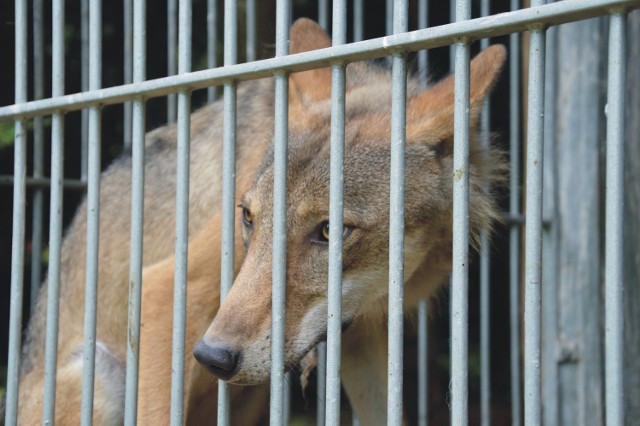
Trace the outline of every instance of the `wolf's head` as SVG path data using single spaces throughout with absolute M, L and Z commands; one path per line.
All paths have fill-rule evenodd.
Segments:
M 290 78 L 290 110 L 287 203 L 287 265 L 285 362 L 294 365 L 326 335 L 327 313 L 330 123 L 331 72 L 326 68 L 294 74 Z M 353 63 L 347 69 L 344 187 L 343 271 L 342 297 L 343 324 L 348 325 L 356 316 L 384 310 L 380 301 L 387 297 L 388 269 L 391 93 L 390 74 L 370 64 Z M 428 89 L 420 90 L 417 82 L 409 81 L 407 97 L 405 196 L 405 277 L 420 275 L 422 284 L 406 292 L 409 308 L 414 294 L 427 294 L 443 281 L 450 266 L 451 240 L 454 80 L 450 77 Z M 273 207 L 273 157 L 271 151 L 266 154 L 253 186 L 241 199 L 238 213 L 242 215 L 245 259 L 227 298 L 195 351 L 196 358 L 218 376 L 235 383 L 250 384 L 268 381 L 270 369 Z M 496 177 L 500 162 L 474 144 L 471 150 L 470 228 L 474 234 L 483 226 L 490 225 L 496 215 L 490 195 L 484 190 Z M 471 122 L 473 133 L 483 100 L 494 84 L 504 63 L 505 49 L 495 45 L 480 54 L 471 63 Z M 330 40 L 317 24 L 308 20 L 298 20 L 291 29 L 291 53 L 330 47 Z

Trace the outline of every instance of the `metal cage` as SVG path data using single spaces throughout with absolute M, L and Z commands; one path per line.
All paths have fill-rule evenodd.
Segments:
M 482 233 L 479 253 L 480 343 L 480 416 L 481 425 L 502 424 L 492 416 L 490 359 L 492 351 L 490 314 L 498 309 L 509 314 L 510 424 L 636 424 L 640 412 L 636 403 L 640 370 L 636 362 L 623 359 L 639 352 L 638 321 L 631 313 L 639 307 L 637 261 L 632 255 L 640 246 L 637 230 L 638 175 L 625 173 L 625 159 L 637 168 L 637 134 L 629 130 L 637 121 L 640 83 L 632 54 L 640 44 L 638 0 L 532 0 L 529 8 L 511 0 L 508 11 L 492 14 L 489 0 L 481 1 L 478 17 L 472 17 L 472 1 L 460 0 L 450 3 L 450 24 L 429 25 L 427 0 L 410 3 L 417 16 L 417 29 L 409 32 L 409 1 L 386 0 L 385 36 L 365 40 L 364 27 L 370 12 L 361 1 L 334 0 L 331 15 L 326 1 L 317 1 L 319 25 L 332 32 L 332 48 L 288 56 L 288 35 L 294 2 L 278 0 L 275 4 L 275 57 L 257 60 L 256 0 L 242 2 L 246 62 L 238 63 L 239 11 L 237 1 L 224 1 L 223 65 L 217 63 L 219 5 L 213 0 L 206 1 L 206 69 L 192 72 L 192 24 L 196 21 L 190 0 L 167 0 L 167 76 L 147 79 L 147 46 L 163 48 L 147 38 L 147 6 L 144 0 L 124 0 L 124 84 L 102 88 L 103 52 L 104 5 L 98 0 L 81 0 L 81 92 L 68 95 L 65 84 L 65 26 L 66 1 L 51 1 L 51 94 L 45 96 L 45 9 L 42 0 L 15 0 L 15 96 L 12 104 L 0 107 L 0 124 L 14 122 L 13 175 L 0 176 L 0 184 L 13 186 L 10 307 L 9 329 L 5 424 L 17 425 L 19 372 L 24 327 L 23 305 L 33 308 L 42 277 L 44 198 L 50 196 L 48 255 L 47 332 L 42 424 L 53 424 L 55 411 L 59 283 L 64 191 L 86 191 L 88 207 L 82 423 L 92 424 L 96 330 L 97 279 L 100 198 L 102 107 L 124 104 L 123 146 L 132 152 L 132 179 L 129 323 L 126 367 L 125 424 L 136 424 L 138 348 L 141 303 L 144 173 L 147 102 L 167 96 L 167 121 L 177 121 L 176 241 L 171 406 L 171 425 L 183 424 L 185 332 L 189 199 L 189 156 L 191 92 L 206 88 L 208 101 L 213 102 L 221 85 L 225 116 L 224 156 L 222 300 L 234 281 L 235 145 L 236 83 L 275 75 L 274 221 L 273 259 L 286 257 L 287 140 L 288 76 L 293 72 L 329 66 L 332 74 L 331 173 L 331 236 L 327 343 L 318 347 L 317 423 L 335 425 L 341 423 L 340 362 L 342 255 L 342 224 L 345 99 L 345 69 L 347 62 L 388 58 L 392 76 L 391 173 L 389 287 L 388 425 L 403 423 L 403 332 L 405 328 L 403 307 L 404 169 L 407 54 L 417 52 L 417 71 L 426 82 L 428 50 L 450 45 L 451 71 L 456 75 L 454 169 L 461 172 L 453 185 L 453 267 L 451 277 L 450 395 L 439 398 L 450 403 L 451 425 L 469 424 L 469 140 L 469 61 L 472 41 L 480 40 L 484 49 L 491 38 L 509 36 L 508 95 L 508 135 L 503 135 L 510 158 L 509 201 L 500 232 L 508 242 L 510 256 L 499 266 L 509 274 L 509 306 L 490 305 L 490 240 L 487 232 Z M 284 363 L 285 271 L 283 263 L 273 262 L 270 424 L 288 424 L 291 405 Z M 421 301 L 418 316 L 418 411 L 414 416 L 422 426 L 428 422 L 427 340 L 428 302 Z M 80 177 L 71 179 L 64 173 L 65 114 L 82 110 L 79 142 Z M 580 60 L 600 70 L 593 81 L 569 89 L 561 82 L 570 66 L 582 71 Z M 597 54 L 568 59 L 562 56 L 566 45 L 596 43 L 609 44 Z M 218 423 L 229 424 L 229 394 L 225 382 L 219 382 Z M 50 116 L 51 176 L 45 176 L 45 130 Z M 25 261 L 25 229 L 31 217 L 31 270 Z M 490 103 L 485 101 L 481 124 L 483 136 L 490 133 Z M 574 179 L 584 179 L 586 187 L 602 185 L 604 191 L 589 195 Z M 559 89 L 592 94 L 570 102 Z M 579 21 L 583 27 L 561 33 L 564 24 Z M 33 140 L 33 167 L 27 165 L 27 145 Z M 578 208 L 592 220 L 571 214 L 565 209 Z M 577 136 L 578 143 L 563 145 L 559 139 Z M 583 140 L 590 151 L 572 153 Z M 30 13 L 33 18 L 32 46 L 28 36 Z M 564 132 L 564 125 L 585 130 L 577 133 Z M 573 230 L 585 238 L 563 238 Z M 579 372 L 562 368 L 566 365 L 581 365 Z M 354 13 L 350 31 L 346 11 Z M 577 70 L 578 78 L 594 77 Z M 583 387 L 598 389 L 586 396 Z M 31 279 L 26 288 L 25 270 Z

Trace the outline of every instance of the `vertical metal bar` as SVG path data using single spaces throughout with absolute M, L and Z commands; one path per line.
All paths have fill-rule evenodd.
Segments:
M 270 425 L 282 425 L 284 417 L 284 350 L 285 316 L 286 278 L 286 246 L 287 168 L 288 136 L 288 74 L 278 72 L 275 78 L 275 117 L 274 140 L 274 200 L 272 272 L 272 305 L 271 380 Z M 279 1 L 276 7 L 276 57 L 288 55 L 288 29 L 290 18 L 290 8 L 289 1 Z
M 343 64 L 333 64 L 332 69 L 332 87 L 330 166 L 330 214 L 328 298 L 327 347 L 326 410 L 327 423 L 332 425 L 340 423 L 340 367 L 342 312 L 342 243 L 343 221 L 344 187 L 344 149 L 345 127 L 345 102 L 346 80 L 345 68 Z M 342 0 L 335 0 L 333 4 L 332 46 L 337 46 L 346 43 L 347 24 L 346 15 L 346 2 Z
M 328 28 L 328 0 L 318 0 L 318 20 L 319 24 L 323 29 L 327 30 Z
M 326 395 L 326 378 L 327 356 L 327 349 L 326 342 L 320 342 L 317 347 L 317 363 L 316 367 L 317 383 L 317 406 L 316 425 L 325 425 Z
M 81 425 L 92 425 L 93 408 L 96 334 L 97 302 L 99 234 L 100 200 L 100 174 L 101 170 L 100 159 L 101 141 L 100 137 L 101 127 L 100 106 L 94 106 L 89 109 L 88 124 L 88 178 L 87 211 L 86 264 L 85 288 L 84 327 L 84 348 L 81 411 Z M 89 15 L 90 46 L 89 71 L 89 90 L 97 90 L 101 87 L 102 52 L 101 45 L 102 25 L 101 0 L 91 0 Z
M 364 31 L 363 8 L 363 0 L 354 0 L 353 5 L 353 23 L 354 41 L 362 41 L 364 36 Z
M 167 76 L 176 75 L 177 54 L 176 50 L 178 43 L 178 21 L 177 17 L 178 13 L 177 0 L 167 0 Z M 167 96 L 167 122 L 171 123 L 176 121 L 176 103 L 177 101 L 176 94 L 171 94 Z
M 207 0 L 207 65 L 209 69 L 216 68 L 217 66 L 217 40 L 218 36 L 217 27 L 217 0 Z M 208 102 L 212 102 L 215 100 L 216 88 L 210 86 L 207 90 L 207 94 Z M 247 23 L 247 31 L 249 31 L 249 23 Z M 248 2 L 246 6 L 250 6 Z
M 389 276 L 388 371 L 387 421 L 388 425 L 402 425 L 403 401 L 402 396 L 403 384 L 403 324 L 404 272 L 403 268 L 404 256 L 404 173 L 406 134 L 406 84 L 407 70 L 406 57 L 400 53 L 395 53 L 392 58 L 392 114 L 391 137 L 390 192 Z M 393 30 L 394 34 L 408 31 L 408 6 L 406 0 L 396 0 L 394 4 L 393 17 Z
M 291 372 L 286 372 L 284 378 L 284 384 L 283 419 L 283 425 L 289 425 L 290 421 L 291 409 L 291 401 L 292 383 L 293 377 Z
M 89 57 L 90 53 L 89 48 L 89 0 L 81 0 L 81 90 L 86 92 L 89 88 Z M 81 113 L 81 180 L 86 182 L 87 177 L 88 159 L 88 110 L 83 109 Z
M 556 164 L 559 156 L 556 139 L 558 130 L 557 123 L 561 118 L 557 117 L 556 104 L 560 65 L 557 56 L 559 40 L 558 27 L 553 27 L 547 30 L 545 60 L 545 103 L 543 161 L 543 192 L 545 196 L 542 215 L 549 222 L 543 229 L 541 302 L 542 306 L 542 329 L 541 378 L 543 415 L 542 423 L 550 426 L 557 425 L 559 420 L 559 385 L 560 381 L 558 359 L 559 307 L 562 303 L 559 299 L 560 264 L 564 261 L 558 257 L 560 224 L 559 202 L 560 180 Z M 582 117 L 583 110 L 576 113 Z M 564 148 L 570 152 L 572 148 Z
M 255 0 L 246 0 L 246 25 L 247 29 L 246 40 L 246 61 L 248 62 L 256 60 L 256 19 Z
M 393 33 L 394 19 L 394 0 L 386 0 L 386 10 L 385 15 L 386 19 L 385 22 L 386 26 L 385 35 L 389 35 Z
M 490 422 L 490 334 L 490 251 L 489 233 L 488 229 L 482 229 L 480 237 L 480 348 L 481 370 L 480 378 L 481 420 L 481 426 L 489 426 Z M 482 106 L 480 128 L 483 148 L 488 151 L 490 143 L 490 96 L 486 96 Z M 489 0 L 481 0 L 481 17 L 490 16 Z M 481 49 L 483 50 L 489 47 L 489 39 L 484 38 L 480 42 Z M 484 191 L 489 191 L 489 188 L 483 188 Z
M 43 223 L 43 204 L 44 188 L 38 187 L 34 189 L 32 212 L 33 212 L 32 231 L 31 285 L 30 304 L 30 313 L 34 313 L 41 280 L 42 261 L 41 263 Z M 44 95 L 44 54 L 43 31 L 43 7 L 42 0 L 34 0 L 33 7 L 33 16 L 34 26 L 33 30 L 34 56 L 34 99 L 42 99 Z M 42 178 L 44 171 L 44 129 L 42 117 L 35 117 L 34 122 L 34 133 L 33 174 L 34 178 Z
M 418 399 L 418 426 L 426 426 L 428 421 L 428 307 L 426 299 L 420 299 L 418 307 Z
M 606 426 L 615 426 L 624 424 L 623 361 L 623 231 L 624 144 L 625 64 L 626 14 L 619 12 L 610 15 L 609 40 L 607 119 L 606 180 L 605 291 L 605 342 L 606 354 L 605 361 L 606 411 Z
M 418 72 L 422 87 L 426 88 L 427 84 L 428 72 L 428 50 L 420 50 L 417 55 L 418 57 Z M 418 0 L 418 29 L 424 29 L 428 27 L 428 0 Z
M 96 323 L 98 292 L 98 243 L 100 223 L 100 107 L 94 106 L 89 111 L 89 148 L 88 171 L 87 216 L 87 250 L 85 284 L 84 324 L 84 356 L 82 374 L 82 382 L 81 421 L 82 425 L 91 425 L 93 417 L 93 396 L 95 365 L 96 341 Z M 89 62 L 89 90 L 96 90 L 100 88 L 102 75 L 102 0 L 91 0 L 89 8 L 89 49 L 90 53 Z
M 418 426 L 426 426 L 428 421 L 428 302 L 424 299 L 420 299 L 418 307 Z M 428 50 L 422 50 L 418 52 L 418 71 L 421 84 L 424 89 L 427 86 Z M 428 0 L 418 0 L 418 28 L 423 29 L 428 27 Z
M 512 222 L 510 230 L 509 275 L 510 301 L 510 352 L 511 374 L 511 396 L 512 426 L 519 426 L 521 417 L 520 390 L 520 348 L 519 309 L 520 297 L 519 293 L 520 253 L 520 225 Z M 509 109 L 510 113 L 509 120 L 510 184 L 510 203 L 509 210 L 512 217 L 518 216 L 520 212 L 519 187 L 520 181 L 520 70 L 519 66 L 520 56 L 520 42 L 518 33 L 510 34 L 509 45 L 510 56 L 509 61 Z M 511 0 L 511 10 L 519 10 L 519 0 Z
M 454 72 L 453 71 L 455 67 L 455 45 L 453 44 L 449 46 L 449 53 L 450 57 L 449 66 L 450 72 Z M 456 21 L 456 12 L 457 0 L 451 0 L 450 3 L 450 22 L 452 23 Z
M 56 368 L 57 356 L 59 304 L 60 264 L 62 229 L 63 161 L 64 116 L 60 113 L 55 113 L 52 119 L 52 148 L 51 171 L 50 227 L 49 248 L 49 257 L 45 351 L 44 395 L 43 408 L 43 424 L 50 424 L 54 422 L 55 406 Z M 64 91 L 64 2 L 60 0 L 54 0 L 52 4 L 52 30 L 53 34 L 52 53 L 52 96 L 62 96 Z
M 185 352 L 187 268 L 188 245 L 189 183 L 190 135 L 190 92 L 186 90 L 178 93 L 178 138 L 177 153 L 178 157 L 176 191 L 176 236 L 174 298 L 172 364 L 171 415 L 171 426 L 181 426 L 183 422 L 184 400 L 184 374 Z M 180 74 L 189 72 L 191 68 L 191 17 L 192 13 L 191 0 L 180 0 L 179 7 L 179 53 L 178 70 Z
M 138 382 L 142 275 L 143 259 L 144 182 L 145 143 L 145 103 L 143 99 L 137 99 L 133 101 L 132 120 L 132 174 L 131 197 L 130 250 L 128 326 L 125 390 L 125 425 L 135 425 L 137 418 L 137 394 Z M 146 0 L 134 0 L 133 9 L 133 82 L 139 82 L 144 81 L 146 76 Z
M 542 218 L 543 125 L 545 48 L 545 29 L 540 27 L 531 30 L 530 45 L 528 95 L 527 141 L 526 197 L 525 254 L 525 324 L 525 364 L 524 368 L 525 402 L 525 426 L 540 425 L 541 415 L 540 344 L 541 340 L 540 323 L 540 293 L 542 252 L 541 248 Z M 545 0 L 533 0 L 532 7 L 543 4 Z
M 236 86 L 234 81 L 227 81 L 224 85 L 224 107 L 223 174 L 222 211 L 223 212 L 221 274 L 221 284 L 220 304 L 223 302 L 233 283 L 234 277 L 234 247 L 235 191 L 236 135 Z M 229 0 L 225 2 L 224 15 L 224 66 L 237 64 L 237 1 Z M 223 381 L 218 381 L 218 425 L 228 425 L 230 420 L 230 397 L 228 384 Z
M 17 425 L 18 394 L 22 327 L 23 281 L 25 226 L 26 188 L 25 184 L 26 172 L 26 126 L 24 121 L 15 122 L 13 208 L 11 276 L 11 287 L 7 381 L 5 409 L 5 425 Z M 27 0 L 15 0 L 15 104 L 27 102 L 27 23 Z
M 130 84 L 133 80 L 133 0 L 124 0 L 124 62 L 124 84 Z M 126 151 L 130 151 L 132 144 L 132 102 L 124 102 L 124 147 Z
M 451 369 L 452 378 L 451 387 L 452 400 L 451 405 L 451 425 L 468 425 L 468 266 L 469 226 L 468 222 L 469 208 L 469 121 L 469 44 L 463 39 L 455 43 L 455 68 L 454 149 L 453 212 L 452 290 L 451 314 L 452 332 L 451 355 L 452 362 Z M 471 15 L 470 1 L 458 0 L 456 4 L 456 22 L 469 19 Z

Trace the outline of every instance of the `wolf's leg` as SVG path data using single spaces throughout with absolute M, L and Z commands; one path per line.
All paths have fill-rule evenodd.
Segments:
M 174 275 L 174 258 L 169 258 L 164 261 L 145 269 L 143 275 L 141 332 L 140 341 L 140 363 L 138 424 L 149 424 L 164 423 L 170 414 L 171 379 Z M 217 387 L 213 378 L 204 372 L 197 364 L 192 354 L 193 347 L 217 311 L 219 303 L 219 289 L 217 285 L 219 279 L 210 265 L 215 263 L 211 257 L 211 251 L 198 249 L 197 238 L 189 248 L 193 254 L 189 261 L 189 274 L 187 286 L 187 310 L 185 342 L 185 369 L 184 373 L 185 399 L 185 420 L 194 414 L 192 408 L 201 406 L 190 401 L 206 393 L 210 405 L 215 407 Z
M 356 319 L 347 331 L 343 334 L 342 351 L 341 379 L 351 405 L 363 425 L 387 425 L 386 411 L 387 403 L 387 330 L 385 322 L 378 320 L 368 322 L 366 318 L 361 317 Z
M 167 424 L 170 412 L 172 349 L 173 297 L 174 274 L 171 259 L 145 269 L 143 273 L 142 303 L 139 356 L 138 410 L 137 414 L 138 424 L 145 424 L 154 425 Z

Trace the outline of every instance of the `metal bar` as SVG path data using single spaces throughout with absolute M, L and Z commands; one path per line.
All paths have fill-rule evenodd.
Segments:
M 449 48 L 449 71 L 452 73 L 455 67 L 455 47 L 454 43 L 450 43 Z M 450 1 L 450 8 L 449 12 L 450 16 L 450 22 L 452 23 L 456 22 L 456 14 L 457 0 L 455 1 Z
M 176 74 L 178 36 L 178 8 L 177 4 L 178 0 L 167 0 L 167 75 L 169 79 Z M 177 111 L 176 113 L 177 103 L 176 95 L 172 93 L 167 92 L 167 122 L 172 123 L 176 121 Z
M 535 25 L 556 25 L 602 15 L 612 8 L 629 9 L 640 7 L 640 0 L 566 0 L 559 2 L 440 26 L 323 49 L 287 56 L 273 58 L 210 70 L 203 70 L 170 77 L 164 77 L 143 82 L 80 93 L 0 107 L 0 122 L 49 114 L 59 110 L 70 111 L 85 108 L 93 104 L 112 105 L 141 95 L 147 98 L 161 96 L 187 89 L 196 90 L 223 83 L 230 79 L 242 81 L 273 76 L 274 72 L 295 72 L 330 66 L 333 62 L 366 60 L 387 56 L 394 51 L 414 51 L 445 46 L 464 36 L 470 39 L 499 36 L 526 30 Z
M 284 73 L 277 73 L 275 79 L 275 117 L 274 140 L 274 196 L 273 200 L 274 210 L 273 224 L 272 285 L 271 379 L 270 424 L 274 426 L 283 424 L 284 416 L 284 353 L 285 321 L 286 274 L 286 243 L 287 239 L 286 218 L 287 196 L 288 108 L 288 75 Z M 288 1 L 277 2 L 276 11 L 276 58 L 288 55 L 288 29 L 290 18 L 290 6 Z
M 386 27 L 385 32 L 386 35 L 390 35 L 394 33 L 393 29 L 394 21 L 394 0 L 386 0 L 385 23 Z
M 418 73 L 422 87 L 426 89 L 428 82 L 427 80 L 428 76 L 428 50 L 420 50 L 417 55 L 418 57 Z M 418 29 L 424 29 L 428 27 L 428 0 L 418 0 Z
M 135 425 L 137 419 L 139 356 L 143 254 L 144 189 L 145 169 L 145 103 L 143 99 L 139 98 L 132 103 L 132 168 L 131 201 L 130 242 L 128 328 L 125 382 L 125 425 Z M 132 77 L 135 82 L 144 81 L 146 73 L 146 0 L 134 0 L 133 9 L 133 73 Z
M 89 0 L 81 0 L 81 89 L 83 92 L 89 90 L 89 57 L 90 53 L 89 46 Z M 81 115 L 81 180 L 87 180 L 88 156 L 88 138 L 89 114 L 87 110 L 82 110 Z M 131 82 L 125 80 L 125 83 Z M 34 49 L 35 47 L 35 39 L 34 41 Z
M 328 29 L 328 0 L 318 0 L 318 22 L 321 27 L 326 30 Z
M 404 285 L 404 176 L 406 133 L 406 91 L 407 65 L 404 53 L 395 53 L 392 57 L 392 105 L 390 180 L 390 222 L 389 245 L 389 269 L 388 368 L 387 425 L 402 425 L 403 407 L 402 391 L 403 387 L 403 337 L 404 315 L 403 309 Z M 393 31 L 395 35 L 408 30 L 408 5 L 406 0 L 396 0 L 394 4 L 393 17 Z
M 41 177 L 26 177 L 24 180 L 27 187 L 33 187 L 37 188 L 48 187 L 51 185 L 51 180 L 47 178 Z M 65 189 L 76 190 L 85 190 L 86 186 L 86 182 L 76 179 L 63 179 L 63 186 Z M 15 180 L 13 176 L 0 176 L 0 186 L 10 186 L 14 185 Z
M 94 106 L 89 110 L 88 121 L 88 165 L 87 221 L 86 252 L 85 290 L 84 323 L 84 344 L 82 390 L 81 403 L 81 425 L 92 425 L 93 413 L 95 358 L 98 280 L 99 235 L 100 205 L 101 139 L 101 118 L 99 106 Z M 90 53 L 89 62 L 89 89 L 94 90 L 101 87 L 102 54 L 102 23 L 101 0 L 91 0 L 89 11 L 89 49 Z
M 246 24 L 247 28 L 246 41 L 246 61 L 249 62 L 256 60 L 256 19 L 255 0 L 246 0 Z
M 418 307 L 418 399 L 418 426 L 426 426 L 428 422 L 428 305 L 426 299 L 420 299 Z
M 428 302 L 424 299 L 420 299 L 418 306 L 418 412 L 418 426 L 426 426 L 428 422 Z M 418 57 L 418 70 L 421 86 L 426 89 L 428 83 L 427 77 L 428 67 L 428 50 L 420 50 L 417 55 Z M 418 0 L 418 28 L 423 29 L 428 27 L 428 0 Z
M 317 402 L 316 425 L 325 425 L 326 395 L 326 378 L 327 356 L 327 351 L 326 342 L 320 342 L 317 347 L 317 363 L 316 367 L 317 385 Z
M 292 384 L 293 378 L 291 372 L 286 372 L 284 378 L 284 398 L 283 405 L 284 409 L 283 416 L 283 425 L 290 425 L 291 408 L 291 400 Z
M 17 424 L 20 361 L 22 329 L 23 288 L 25 225 L 26 195 L 25 179 L 26 171 L 26 152 L 27 132 L 25 123 L 18 120 L 15 124 L 14 159 L 14 171 L 12 232 L 11 287 L 7 379 L 5 409 L 5 426 L 13 426 Z M 15 0 L 15 86 L 14 93 L 16 105 L 27 101 L 28 44 L 27 31 L 27 0 Z
M 525 352 L 524 378 L 525 394 L 525 426 L 540 425 L 541 417 L 540 344 L 541 340 L 540 325 L 540 293 L 542 252 L 541 248 L 542 224 L 542 184 L 543 150 L 543 133 L 545 46 L 545 28 L 538 26 L 531 29 L 530 43 L 527 126 L 526 210 L 525 239 L 525 304 L 524 308 Z M 545 0 L 534 0 L 531 6 L 536 6 Z
M 346 76 L 344 64 L 334 64 L 332 68 L 331 103 L 330 189 L 329 248 L 328 304 L 327 335 L 326 418 L 328 424 L 335 425 L 340 424 L 340 389 L 342 306 L 342 249 L 344 190 L 344 154 L 345 132 L 345 108 Z M 347 25 L 347 17 L 346 2 L 342 0 L 335 0 L 333 4 L 332 46 L 337 46 L 346 43 Z
M 33 195 L 32 217 L 32 245 L 31 278 L 30 313 L 34 313 L 42 276 L 42 263 L 41 259 L 42 247 L 43 219 L 43 188 L 36 188 Z M 34 68 L 34 99 L 42 99 L 44 95 L 44 54 L 43 31 L 43 7 L 42 0 L 34 0 L 33 7 L 33 16 L 34 26 L 33 30 Z M 42 117 L 35 117 L 34 122 L 34 133 L 33 174 L 34 178 L 42 178 L 44 171 L 44 129 Z
M 481 366 L 480 385 L 481 426 L 489 426 L 491 422 L 490 399 L 491 399 L 490 380 L 490 262 L 490 238 L 488 229 L 482 229 L 480 236 L 480 355 Z M 486 96 L 482 106 L 480 129 L 482 145 L 486 153 L 490 148 L 490 96 Z M 481 16 L 490 16 L 490 8 L 488 0 L 481 0 Z M 485 38 L 480 41 L 481 51 L 489 47 L 489 39 Z M 487 186 L 482 191 L 490 191 Z
M 518 223 L 511 223 L 509 230 L 510 245 L 509 258 L 509 292 L 510 332 L 511 394 L 512 426 L 519 426 L 521 417 L 520 388 L 520 333 L 519 324 L 520 282 L 519 278 L 520 266 L 520 228 Z M 510 187 L 509 216 L 514 217 L 520 216 L 520 201 L 519 197 L 520 181 L 520 72 L 519 64 L 520 58 L 520 38 L 518 33 L 510 34 L 509 45 L 510 56 L 509 61 L 509 135 L 510 169 Z M 511 0 L 511 11 L 519 10 L 519 0 Z
M 451 311 L 451 376 L 451 392 L 452 396 L 451 409 L 451 425 L 468 425 L 468 299 L 469 225 L 468 221 L 469 209 L 469 143 L 470 139 L 469 102 L 469 68 L 470 48 L 467 40 L 462 39 L 455 43 L 455 70 L 454 149 L 453 168 L 454 172 L 453 185 L 453 238 L 451 290 L 452 294 Z M 456 21 L 469 19 L 471 15 L 470 1 L 458 0 L 456 4 Z
M 223 174 L 222 211 L 223 216 L 222 233 L 221 281 L 220 302 L 222 304 L 233 283 L 234 277 L 235 188 L 236 138 L 236 84 L 232 81 L 227 81 L 224 85 Z M 224 15 L 224 66 L 237 64 L 237 1 L 229 0 L 225 2 Z M 229 386 L 226 382 L 218 380 L 218 425 L 228 425 L 230 421 L 230 399 Z
M 354 0 L 353 5 L 353 23 L 354 41 L 358 42 L 364 39 L 364 25 L 363 0 Z
M 51 183 L 49 254 L 45 350 L 44 388 L 43 411 L 42 419 L 44 424 L 54 423 L 55 409 L 56 374 L 58 334 L 59 302 L 60 268 L 62 229 L 63 170 L 64 116 L 60 113 L 55 113 L 52 119 Z M 64 94 L 64 2 L 60 0 L 54 0 L 52 4 L 52 96 L 60 96 Z
M 217 44 L 218 40 L 217 23 L 217 0 L 207 0 L 207 65 L 209 69 L 217 68 Z M 214 102 L 216 95 L 216 91 L 215 87 L 209 87 L 207 90 L 207 94 L 208 102 Z M 247 23 L 247 31 L 249 31 L 249 23 Z M 246 6 L 250 6 L 248 2 Z
M 171 412 L 170 417 L 172 426 L 179 426 L 183 424 L 184 400 L 184 374 L 185 352 L 186 312 L 187 260 L 188 252 L 189 177 L 190 141 L 190 92 L 186 90 L 178 94 L 177 124 L 178 128 L 176 199 L 176 238 L 174 296 L 172 363 Z M 191 45 L 192 37 L 191 26 L 192 18 L 191 0 L 180 0 L 179 7 L 179 51 L 178 74 L 188 73 L 191 68 Z
M 541 295 L 542 313 L 542 329 L 541 378 L 543 414 L 542 422 L 546 425 L 557 425 L 559 421 L 559 391 L 560 377 L 558 360 L 560 307 L 563 302 L 558 300 L 560 296 L 560 266 L 564 260 L 559 259 L 561 218 L 558 206 L 559 204 L 560 178 L 556 163 L 560 162 L 556 139 L 560 140 L 557 123 L 561 120 L 565 121 L 566 117 L 560 118 L 556 107 L 560 68 L 558 56 L 560 38 L 558 33 L 559 27 L 547 29 L 545 60 L 545 99 L 543 164 L 543 193 L 545 197 L 543 204 L 542 281 Z M 544 226 L 544 218 L 551 218 L 549 226 Z M 564 148 L 570 153 L 572 148 Z M 577 114 L 582 116 L 583 110 Z
M 133 0 L 124 0 L 124 56 L 123 60 L 124 68 L 124 80 L 125 84 L 129 84 L 133 82 L 133 30 L 133 16 L 134 12 L 133 7 Z M 130 151 L 132 144 L 132 102 L 125 102 L 123 106 L 124 108 L 124 121 L 123 125 L 124 133 L 124 147 L 126 151 Z
M 624 410 L 623 375 L 623 226 L 624 180 L 624 138 L 625 124 L 624 117 L 625 93 L 624 88 L 626 55 L 625 51 L 626 31 L 626 13 L 616 12 L 610 16 L 609 39 L 607 118 L 606 181 L 605 289 L 605 352 L 606 422 L 607 426 L 623 425 L 625 416 Z

